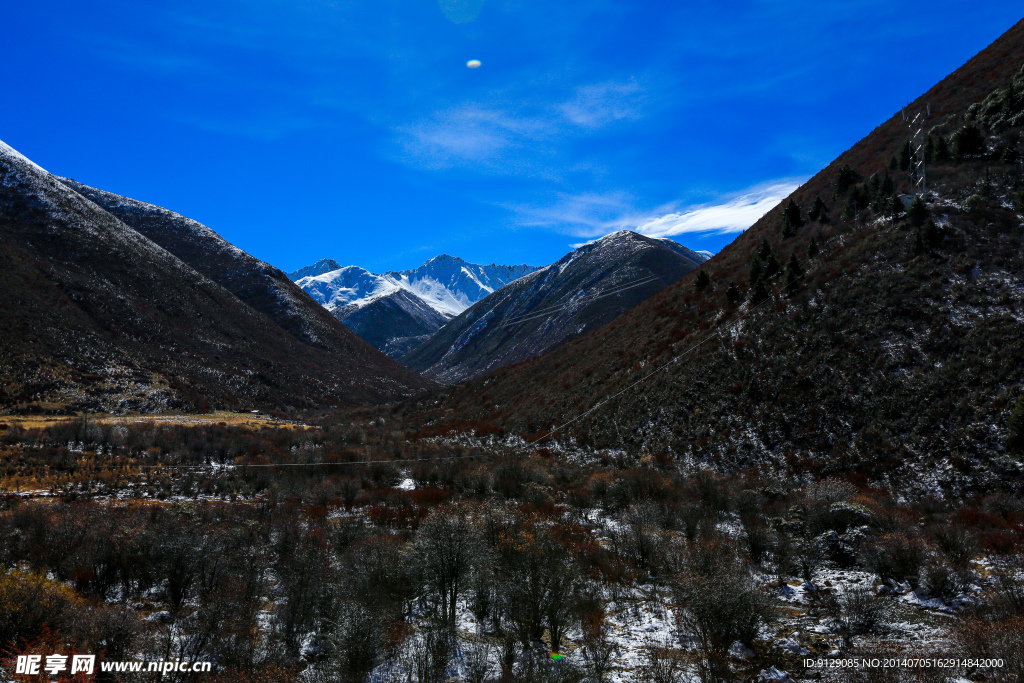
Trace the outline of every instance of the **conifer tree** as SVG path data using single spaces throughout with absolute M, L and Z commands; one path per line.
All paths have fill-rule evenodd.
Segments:
M 788 239 L 792 237 L 796 234 L 796 230 L 790 220 L 789 215 L 784 215 L 782 220 L 781 231 L 782 236 L 784 239 Z
M 921 231 L 921 234 L 924 242 L 928 247 L 937 245 L 941 240 L 941 234 L 935 221 L 931 219 L 928 219 Z
M 952 137 L 952 151 L 956 158 L 961 160 L 967 157 L 982 154 L 985 150 L 985 136 L 975 124 L 966 124 L 956 131 Z
M 749 276 L 749 286 L 754 287 L 757 283 L 761 281 L 764 273 L 764 265 L 760 258 L 756 258 L 752 261 Z
M 815 258 L 819 253 L 819 246 L 816 238 L 812 236 L 807 248 L 807 255 L 809 259 Z
M 768 293 L 766 285 L 763 279 L 759 279 L 756 283 L 753 284 L 750 290 L 750 301 L 752 305 L 756 305 L 768 298 Z
M 772 253 L 771 247 L 766 238 L 761 240 L 757 254 L 757 258 L 762 261 L 766 261 Z
M 784 210 L 785 216 L 787 218 L 794 229 L 802 227 L 804 223 L 801 210 L 798 204 L 792 199 L 790 199 Z
M 787 263 L 784 276 L 785 290 L 787 293 L 791 293 L 804 273 L 803 267 L 794 252 L 790 257 Z
M 889 204 L 889 213 L 894 223 L 900 221 L 905 215 L 904 207 L 902 199 L 898 196 L 891 196 Z
M 735 282 L 731 282 L 726 291 L 726 296 L 729 308 L 736 308 L 740 303 L 742 299 L 742 293 L 738 286 Z
M 884 197 L 893 197 L 896 193 L 896 187 L 890 173 L 887 171 L 883 179 L 881 186 L 881 192 Z
M 808 215 L 811 220 L 817 222 L 825 224 L 829 222 L 828 212 L 828 208 L 820 197 L 815 198 L 814 204 Z
M 839 169 L 836 181 L 836 188 L 835 192 L 837 196 L 842 196 L 852 187 L 858 183 L 862 178 L 861 174 L 854 170 L 849 165 L 845 165 Z
M 923 226 L 930 216 L 929 211 L 921 196 L 917 196 L 909 208 L 908 215 L 912 225 L 919 228 Z
M 695 280 L 694 286 L 697 291 L 703 291 L 709 286 L 710 282 L 710 278 L 705 270 L 700 270 Z

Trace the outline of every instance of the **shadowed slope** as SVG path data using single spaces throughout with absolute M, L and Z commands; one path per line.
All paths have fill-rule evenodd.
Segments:
M 319 308 L 311 301 L 299 303 L 317 311 L 317 317 L 294 316 L 293 337 L 267 315 L 247 305 L 234 294 L 0 142 L 0 231 L 4 256 L 0 328 L 6 330 L 0 348 L 0 374 L 5 380 L 0 402 L 7 408 L 30 404 L 52 407 L 139 410 L 182 408 L 304 405 L 323 401 L 353 403 L 376 402 L 410 394 L 424 386 L 424 381 L 381 355 L 332 320 L 325 326 L 318 320 Z M 221 241 L 212 263 L 223 253 L 240 263 L 252 258 Z M 295 338 L 303 333 L 322 348 L 313 348 Z M 264 283 L 253 299 L 269 298 Z M 295 312 L 288 301 L 279 310 Z
M 483 299 L 444 326 L 439 332 L 402 360 L 408 366 L 442 382 L 453 383 L 547 352 L 568 340 L 606 323 L 621 313 L 694 269 L 705 257 L 670 240 L 653 239 L 628 231 L 619 231 L 573 251 L 554 264 L 518 279 Z
M 1022 390 L 1024 346 L 1024 257 L 1020 211 L 1021 167 L 1020 129 L 987 130 L 988 148 L 960 160 L 934 161 L 929 168 L 929 187 L 937 193 L 928 209 L 939 226 L 915 228 L 907 220 L 891 222 L 889 205 L 872 208 L 885 192 L 884 172 L 907 138 L 899 112 L 792 194 L 805 219 L 817 196 L 827 204 L 826 222 L 811 221 L 794 231 L 784 230 L 783 205 L 768 214 L 702 267 L 711 285 L 697 292 L 692 274 L 607 325 L 548 354 L 453 388 L 427 414 L 438 420 L 429 433 L 465 428 L 526 432 L 535 440 L 564 424 L 555 438 L 595 448 L 620 448 L 635 456 L 651 453 L 657 462 L 708 462 L 719 468 L 753 467 L 772 472 L 853 472 L 855 476 L 926 489 L 1019 485 L 1022 465 L 1006 451 L 1007 419 Z M 1009 85 L 1024 60 L 1023 21 L 907 108 L 914 112 L 931 103 L 933 139 L 953 140 L 970 105 Z M 750 285 L 762 244 L 783 267 L 795 255 L 804 274 L 767 276 L 761 259 L 762 298 Z M 906 172 L 893 171 L 894 194 L 911 188 Z M 849 165 L 864 181 L 838 184 L 841 168 Z M 736 284 L 732 304 L 726 294 L 731 281 Z

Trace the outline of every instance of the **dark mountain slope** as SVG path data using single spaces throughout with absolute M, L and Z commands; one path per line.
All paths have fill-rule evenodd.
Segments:
M 914 112 L 931 103 L 929 189 L 935 192 L 924 211 L 893 221 L 894 194 L 910 191 L 911 178 L 898 168 L 906 127 L 898 113 L 796 191 L 792 198 L 806 223 L 788 228 L 780 205 L 702 267 L 711 284 L 699 292 L 692 274 L 607 325 L 548 354 L 445 391 L 435 403 L 409 403 L 435 423 L 428 433 L 470 429 L 520 431 L 544 439 L 547 430 L 572 420 L 555 438 L 597 448 L 623 449 L 634 457 L 651 454 L 655 464 L 677 462 L 795 474 L 841 472 L 898 486 L 963 491 L 973 487 L 1020 486 L 1020 456 L 1007 449 L 1008 413 L 1024 391 L 1024 238 L 1020 129 L 1004 124 L 1008 117 L 984 114 L 994 109 L 1021 106 L 1022 77 L 1017 90 L 1007 90 L 1024 60 L 1024 21 L 908 107 Z M 979 129 L 985 142 L 973 149 L 961 144 L 972 126 Z M 826 204 L 823 220 L 810 221 L 807 211 L 819 196 Z M 768 275 L 795 255 L 800 267 Z M 884 176 L 894 156 L 897 168 Z
M 305 343 L 339 354 L 349 355 L 362 344 L 354 335 L 289 279 L 285 273 L 233 246 L 212 230 L 196 221 L 163 208 L 86 186 L 69 179 L 60 178 L 62 182 L 185 262 L 196 270 L 229 290 L 250 306 L 267 315 L 283 328 Z
M 422 389 L 424 381 L 353 337 L 344 354 L 309 347 L 236 296 L 0 142 L 0 230 L 4 268 L 0 276 L 0 375 L 3 379 L 2 410 L 31 405 L 53 408 L 84 409 L 156 410 L 164 408 L 279 406 L 327 402 L 365 403 L 387 400 Z M 342 346 L 342 336 L 329 339 L 334 347 Z
M 589 330 L 597 328 L 692 270 L 703 261 L 704 257 L 670 240 L 653 239 L 628 231 L 620 231 L 575 250 L 552 265 L 520 278 L 489 295 L 448 323 L 433 337 L 402 359 L 406 365 L 442 382 L 453 383 L 544 353 Z
M 332 314 L 358 335 L 392 358 L 401 358 L 413 347 L 426 340 L 447 322 L 447 318 L 414 294 L 401 288 L 389 294 L 378 298 L 363 306 L 351 305 L 333 309 Z

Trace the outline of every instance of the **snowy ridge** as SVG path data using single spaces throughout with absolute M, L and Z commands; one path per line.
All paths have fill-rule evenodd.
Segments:
M 603 324 L 703 263 L 707 258 L 671 240 L 654 239 L 629 231 L 619 231 L 579 247 L 552 264 L 521 277 L 471 307 L 441 328 L 435 336 L 409 353 L 403 360 L 407 366 L 443 383 L 455 383 L 546 352 L 563 343 Z
M 342 266 L 337 262 L 332 259 L 324 258 L 314 264 L 300 268 L 287 274 L 288 278 L 293 281 L 297 281 L 305 277 L 310 276 L 320 275 L 331 271 L 340 269 Z
M 296 281 L 297 285 L 306 292 L 316 301 L 329 310 L 341 309 L 348 307 L 361 308 L 404 288 L 396 281 L 388 275 L 377 275 L 357 266 L 348 266 L 321 274 L 303 277 Z
M 192 278 L 203 280 L 207 279 L 159 245 L 126 225 L 89 199 L 66 185 L 61 178 L 52 174 L 19 152 L 0 140 L 0 163 L 8 169 L 3 185 L 9 188 L 21 183 L 29 193 L 55 216 L 60 217 L 70 227 L 98 238 L 109 237 L 137 245 L 167 264 Z M 58 226 L 51 226 L 49 230 L 57 230 Z
M 325 272 L 324 267 L 338 264 L 327 258 L 293 272 L 306 275 L 295 280 L 295 284 L 347 326 L 382 351 L 397 359 L 428 338 L 449 320 L 500 288 L 539 269 L 526 265 L 485 265 L 473 264 L 456 257 L 441 254 L 415 269 L 376 274 L 356 266 L 339 267 Z
M 525 265 L 480 265 L 467 262 L 460 258 L 443 254 L 427 261 L 420 269 L 388 272 L 403 288 L 420 297 L 436 310 L 449 318 L 457 315 L 496 290 L 521 277 L 537 270 L 537 267 Z
M 350 266 L 300 278 L 295 282 L 319 303 L 330 310 L 351 306 L 362 307 L 402 289 L 417 297 L 446 318 L 454 317 L 496 290 L 525 275 L 537 271 L 537 267 L 526 265 L 482 265 L 470 263 L 456 257 L 441 255 L 428 261 L 419 268 L 401 271 L 390 271 L 380 276 L 357 266 Z M 315 264 L 294 272 L 299 273 L 331 261 L 324 259 Z

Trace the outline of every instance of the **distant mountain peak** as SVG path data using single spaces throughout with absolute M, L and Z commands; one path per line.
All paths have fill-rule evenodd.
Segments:
M 380 349 L 397 355 L 409 349 L 409 344 L 395 341 L 407 337 L 422 338 L 478 301 L 509 283 L 539 269 L 528 265 L 478 265 L 448 254 L 441 254 L 428 260 L 419 268 L 376 274 L 357 266 L 339 267 L 335 261 L 326 259 L 293 273 L 309 273 L 297 279 L 296 284 L 337 317 Z M 325 272 L 315 273 L 323 263 L 338 266 Z M 381 330 L 388 330 L 390 335 L 381 335 Z M 426 314 L 424 308 L 433 310 L 433 314 Z
M 601 325 L 678 279 L 704 262 L 705 258 L 673 241 L 651 238 L 624 229 L 579 247 L 549 266 L 535 270 L 473 305 L 443 327 L 432 337 L 403 358 L 405 365 L 441 382 L 458 382 L 546 352 L 565 342 Z
M 304 277 L 320 275 L 343 267 L 337 261 L 328 258 L 324 258 L 311 265 L 303 267 L 291 272 L 287 273 L 288 278 L 294 282 Z

